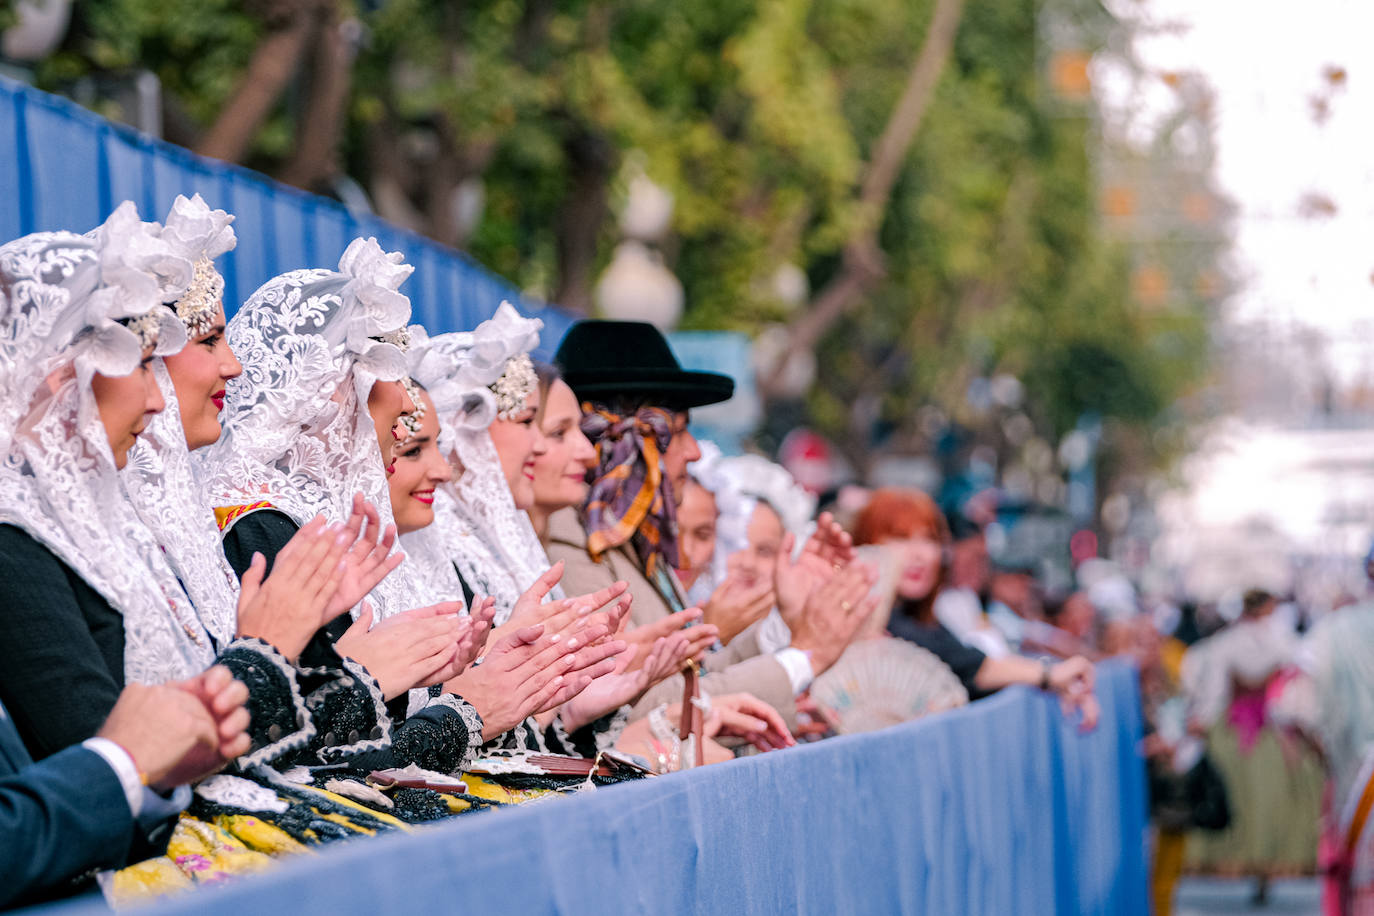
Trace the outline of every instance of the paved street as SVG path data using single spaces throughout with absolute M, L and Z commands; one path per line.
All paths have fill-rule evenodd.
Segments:
M 1293 879 L 1271 882 L 1268 903 L 1262 907 L 1251 906 L 1253 883 L 1247 880 L 1188 878 L 1180 882 L 1175 911 L 1176 916 L 1207 916 L 1211 914 L 1225 914 L 1237 916 L 1241 914 L 1263 914 L 1267 916 L 1320 916 L 1320 889 L 1316 879 Z

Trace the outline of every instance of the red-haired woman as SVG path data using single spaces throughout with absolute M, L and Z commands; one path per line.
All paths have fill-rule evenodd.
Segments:
M 1058 694 L 1066 705 L 1080 709 L 1084 728 L 1091 728 L 1097 720 L 1098 706 L 1093 692 L 1094 672 L 1090 662 L 1079 656 L 1055 663 L 1013 655 L 994 658 L 961 642 L 935 618 L 934 605 L 944 577 L 950 536 L 947 522 L 933 500 L 922 491 L 894 488 L 877 489 L 855 520 L 853 534 L 855 545 L 885 544 L 897 550 L 902 565 L 889 630 L 895 636 L 909 640 L 936 655 L 955 672 L 973 699 L 1012 684 L 1026 684 Z

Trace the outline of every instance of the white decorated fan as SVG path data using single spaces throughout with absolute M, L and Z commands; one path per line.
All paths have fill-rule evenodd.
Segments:
M 875 730 L 967 704 L 967 692 L 952 671 L 934 654 L 904 640 L 889 637 L 861 640 L 848 647 L 835 665 L 818 677 L 811 686 L 811 696 L 836 731 L 843 734 Z

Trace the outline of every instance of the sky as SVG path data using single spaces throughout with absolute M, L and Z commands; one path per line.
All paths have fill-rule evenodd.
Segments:
M 1145 123 L 1177 102 L 1162 74 L 1192 72 L 1203 76 L 1215 94 L 1216 183 L 1237 207 L 1232 265 L 1240 287 L 1223 314 L 1233 324 L 1266 324 L 1280 341 L 1295 339 L 1298 328 L 1316 329 L 1327 341 L 1330 367 L 1338 381 L 1374 383 L 1374 58 L 1368 45 L 1374 36 L 1374 0 L 1104 0 L 1113 11 L 1148 24 L 1135 46 L 1136 55 L 1153 76 L 1133 86 L 1108 67 L 1096 87 L 1108 104 L 1127 104 Z M 1282 568 L 1281 556 L 1296 551 L 1361 557 L 1374 527 L 1374 432 L 1274 429 L 1225 420 L 1179 468 L 1186 484 L 1158 506 L 1167 535 L 1161 546 L 1171 564 L 1192 565 L 1193 573 L 1219 575 L 1236 586 L 1255 583 L 1259 571 Z M 1311 194 L 1331 200 L 1336 211 L 1327 217 L 1303 214 L 1302 201 Z M 1326 120 L 1314 117 L 1313 98 L 1330 100 Z M 1324 75 L 1332 67 L 1345 71 L 1341 85 L 1333 88 Z M 1262 550 L 1265 528 L 1276 533 Z
M 1328 337 L 1333 368 L 1342 381 L 1374 380 L 1374 110 L 1374 61 L 1369 46 L 1374 34 L 1374 1 L 1360 0 L 1112 0 L 1112 9 L 1163 28 L 1137 41 L 1136 52 L 1151 70 L 1201 72 L 1216 93 L 1217 180 L 1238 207 L 1234 261 L 1241 288 L 1229 305 L 1230 318 L 1244 322 L 1267 321 L 1280 332 L 1294 323 L 1314 327 Z M 1328 217 L 1303 216 L 1299 206 L 1308 194 L 1320 194 L 1335 203 L 1336 213 Z M 1311 98 L 1322 95 L 1330 96 L 1329 116 L 1323 124 L 1314 119 Z M 1343 86 L 1332 93 L 1323 73 L 1332 65 L 1346 71 Z

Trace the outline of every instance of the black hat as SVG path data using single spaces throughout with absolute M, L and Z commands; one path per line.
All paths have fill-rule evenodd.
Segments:
M 733 395 L 734 381 L 726 375 L 710 372 L 684 370 L 672 352 L 665 338 L 653 325 L 641 322 L 585 320 L 570 328 L 558 348 L 555 359 L 563 378 L 580 400 L 608 400 L 620 396 L 644 399 L 664 406 L 683 410 L 727 400 Z

